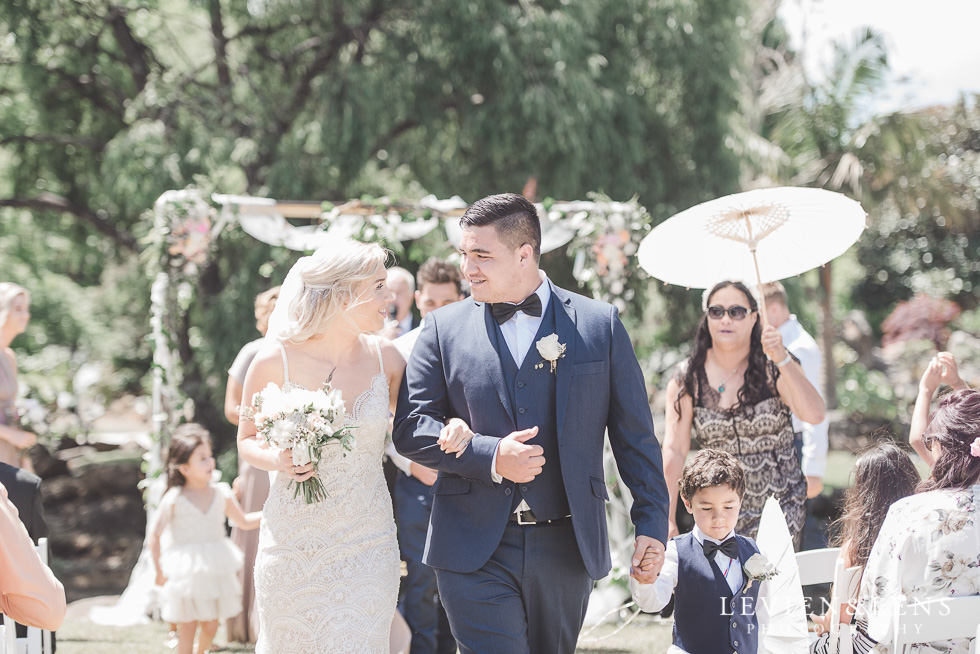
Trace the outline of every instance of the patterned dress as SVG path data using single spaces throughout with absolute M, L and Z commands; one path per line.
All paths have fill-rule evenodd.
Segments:
M 806 484 L 795 448 L 791 412 L 781 399 L 775 387 L 775 365 L 770 363 L 768 396 L 755 405 L 726 409 L 720 407 L 721 394 L 709 384 L 703 368 L 696 373 L 692 425 L 698 447 L 721 450 L 733 454 L 741 463 L 746 473 L 746 489 L 736 529 L 738 533 L 755 539 L 764 503 L 771 494 L 776 496 L 784 513 L 790 533 L 797 545 L 805 519 Z M 682 386 L 689 360 L 684 360 L 675 369 L 674 380 Z
M 892 649 L 895 609 L 900 603 L 980 594 L 980 484 L 961 490 L 938 490 L 911 496 L 898 501 L 890 508 L 871 553 L 863 575 L 855 618 L 853 649 L 855 653 L 887 654 Z M 939 652 L 970 654 L 973 639 L 965 638 L 917 645 L 911 650 L 920 654 Z
M 277 475 L 264 507 L 254 574 L 259 620 L 256 654 L 388 654 L 390 632 L 396 604 L 400 568 L 391 501 L 382 471 L 382 459 L 389 414 L 389 390 L 379 349 L 379 370 L 368 389 L 352 402 L 348 401 L 348 425 L 356 426 L 353 450 L 345 455 L 339 446 L 328 446 L 323 452 L 318 474 L 329 495 L 318 503 L 306 504 L 302 494 L 296 498 L 288 476 Z M 300 387 L 289 382 L 288 365 L 284 349 L 284 390 Z

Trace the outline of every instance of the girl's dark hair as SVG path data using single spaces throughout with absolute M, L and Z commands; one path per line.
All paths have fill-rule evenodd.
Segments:
M 966 389 L 949 394 L 940 402 L 925 434 L 925 443 L 929 448 L 934 440 L 942 447 L 932 469 L 931 477 L 919 485 L 917 492 L 945 489 L 963 489 L 980 482 L 980 458 L 972 455 L 971 446 L 980 436 L 980 391 Z
M 831 525 L 835 535 L 833 542 L 834 546 L 847 546 L 851 566 L 862 566 L 866 564 L 872 548 L 891 504 L 914 493 L 920 477 L 909 455 L 892 441 L 888 440 L 874 444 L 860 454 L 854 469 L 854 484 L 846 491 L 843 515 Z
M 761 345 L 761 322 L 755 313 L 755 322 L 751 332 L 748 365 L 743 378 L 743 383 L 737 394 L 738 401 L 735 408 L 757 404 L 771 396 L 774 389 L 770 385 L 770 374 L 773 386 L 779 375 L 778 368 L 768 362 Z M 681 412 L 680 399 L 687 394 L 697 405 L 698 397 L 697 392 L 698 375 L 702 374 L 708 350 L 712 347 L 712 339 L 709 332 L 707 311 L 705 310 L 696 330 L 694 346 L 674 407 L 679 416 Z M 743 293 L 747 299 L 750 311 L 758 312 L 758 304 L 753 294 L 743 283 L 735 281 L 723 281 L 713 287 L 708 296 L 708 306 L 712 297 L 720 290 L 727 287 L 732 287 Z M 747 319 L 753 319 L 751 314 Z
M 168 491 L 172 487 L 185 485 L 186 481 L 178 466 L 188 462 L 195 449 L 204 443 L 210 446 L 210 436 L 208 431 L 200 425 L 195 423 L 185 423 L 176 428 L 172 436 L 168 451 L 167 466 Z

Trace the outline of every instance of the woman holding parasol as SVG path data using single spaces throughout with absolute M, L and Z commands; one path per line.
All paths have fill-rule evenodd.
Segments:
M 764 502 L 771 494 L 778 498 L 792 536 L 797 541 L 805 518 L 806 484 L 793 443 L 792 413 L 807 422 L 818 423 L 824 418 L 824 403 L 816 389 L 808 382 L 800 365 L 783 346 L 779 332 L 771 325 L 762 326 L 755 297 L 742 282 L 724 281 L 714 286 L 706 295 L 705 312 L 698 326 L 692 355 L 678 365 L 667 389 L 664 470 L 670 497 L 670 537 L 678 533 L 674 520 L 677 498 L 677 483 L 690 447 L 692 426 L 700 447 L 725 450 L 738 458 L 746 471 L 746 491 L 737 528 L 738 533 L 755 538 Z

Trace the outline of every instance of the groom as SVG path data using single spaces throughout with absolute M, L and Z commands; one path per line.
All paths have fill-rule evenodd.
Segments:
M 438 470 L 424 562 L 436 570 L 440 594 L 462 653 L 562 654 L 574 652 L 594 580 L 604 577 L 611 568 L 604 504 L 608 498 L 603 469 L 603 442 L 606 429 L 623 479 L 636 498 L 630 513 L 637 532 L 632 575 L 651 584 L 661 568 L 667 535 L 668 497 L 643 378 L 630 341 L 614 307 L 556 288 L 539 269 L 541 230 L 535 207 L 520 195 L 500 194 L 478 200 L 462 216 L 461 268 L 471 287 L 473 297 L 430 313 L 408 364 L 399 399 L 393 438 L 397 450 L 416 462 Z M 562 347 L 539 347 L 535 344 L 554 334 Z

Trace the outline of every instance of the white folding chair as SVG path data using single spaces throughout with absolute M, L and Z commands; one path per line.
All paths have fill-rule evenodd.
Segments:
M 896 654 L 907 654 L 913 645 L 943 640 L 974 637 L 977 633 L 980 622 L 980 596 L 942 598 L 899 605 L 896 609 L 894 617 L 894 646 L 892 651 Z
M 5 654 L 52 654 L 51 632 L 31 626 L 26 626 L 27 632 L 26 638 L 16 638 L 16 622 L 8 616 L 4 615 L 3 620 L 3 640 L 4 648 L 0 649 Z M 43 563 L 48 566 L 48 538 L 41 538 L 35 547 Z
M 837 559 L 830 601 L 830 639 L 828 651 L 836 651 L 840 654 L 852 654 L 853 645 L 849 623 L 841 624 L 840 620 L 843 606 L 852 604 L 857 599 L 863 570 L 863 566 L 845 568 L 843 560 Z
M 833 582 L 838 557 L 840 553 L 840 548 L 821 548 L 823 549 L 810 550 L 797 553 L 796 558 L 799 571 L 800 583 L 803 586 Z

